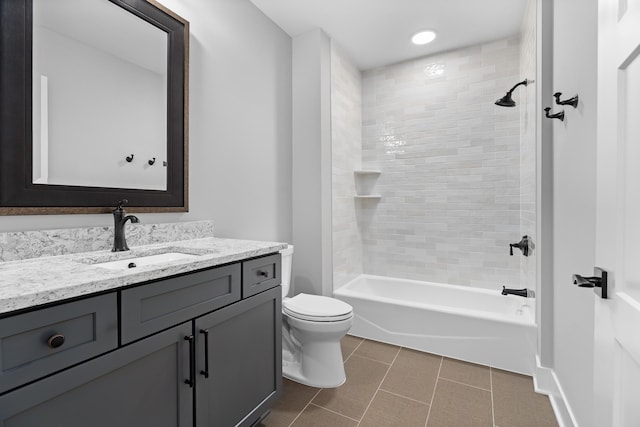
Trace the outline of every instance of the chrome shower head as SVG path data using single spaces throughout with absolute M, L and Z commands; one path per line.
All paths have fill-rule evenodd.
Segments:
M 512 98 L 512 94 L 515 89 L 519 86 L 521 85 L 525 85 L 525 86 L 530 82 L 526 79 L 521 82 L 518 83 L 512 88 L 507 92 L 505 96 L 499 99 L 495 102 L 495 106 L 496 105 L 504 107 L 515 107 L 516 105 L 515 101 Z

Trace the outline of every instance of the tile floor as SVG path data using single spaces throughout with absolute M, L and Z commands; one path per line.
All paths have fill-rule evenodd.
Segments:
M 282 396 L 268 417 L 260 423 L 260 427 L 373 427 L 391 426 L 450 427 L 480 426 L 497 427 L 558 427 L 548 397 L 534 393 L 531 377 L 482 366 L 347 335 L 342 341 L 342 347 L 347 378 L 346 383 L 337 389 L 321 389 L 309 387 L 284 379 Z

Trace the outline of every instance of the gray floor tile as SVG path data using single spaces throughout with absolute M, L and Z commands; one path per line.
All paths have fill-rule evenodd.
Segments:
M 442 379 L 439 379 L 437 384 L 433 401 L 427 423 L 427 427 L 493 427 L 491 395 L 489 391 Z
M 379 390 L 376 394 L 358 427 L 393 427 L 397 426 L 410 427 L 424 427 L 428 412 L 429 405 Z

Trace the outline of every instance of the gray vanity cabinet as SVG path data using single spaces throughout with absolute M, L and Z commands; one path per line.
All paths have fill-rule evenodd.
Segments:
M 281 384 L 281 288 L 278 286 L 268 290 L 195 320 L 195 327 L 198 352 L 197 359 L 196 427 L 249 426 L 256 422 L 274 402 L 279 397 Z
M 264 415 L 281 393 L 281 318 L 280 255 L 275 254 L 171 277 L 100 295 L 0 318 L 0 427 L 217 427 L 252 426 Z
M 191 323 L 187 323 L 154 335 L 148 338 L 0 396 L 0 427 L 116 427 L 139 427 L 143 426 L 166 427 L 185 427 L 193 425 L 193 389 L 183 381 L 189 374 L 189 345 L 183 338 L 191 334 Z

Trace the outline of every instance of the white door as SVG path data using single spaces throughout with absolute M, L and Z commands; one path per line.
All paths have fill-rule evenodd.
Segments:
M 599 0 L 598 45 L 597 199 L 596 258 L 598 265 L 610 272 L 609 299 L 595 298 L 594 362 L 594 426 L 639 427 L 640 423 L 640 0 Z

